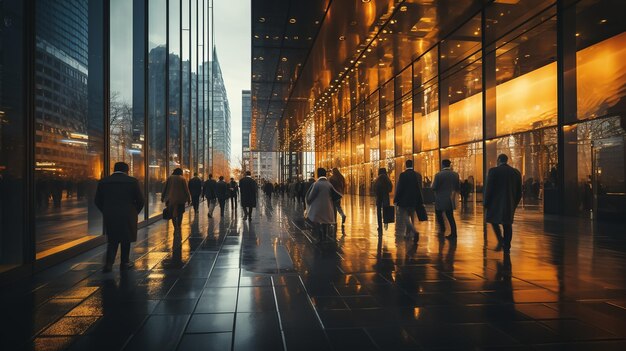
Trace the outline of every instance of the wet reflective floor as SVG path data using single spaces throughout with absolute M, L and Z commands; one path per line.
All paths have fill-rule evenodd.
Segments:
M 180 234 L 163 220 L 142 230 L 131 254 L 137 269 L 125 272 L 101 273 L 104 247 L 98 248 L 37 275 L 27 282 L 1 290 L 0 350 L 426 350 L 445 349 L 626 350 L 626 231 L 623 224 L 594 223 L 583 219 L 550 217 L 532 210 L 523 210 L 517 215 L 510 257 L 494 250 L 497 243 L 492 233 L 484 234 L 481 210 L 470 206 L 457 211 L 458 239 L 454 242 L 438 239 L 433 219 L 419 224 L 420 240 L 417 244 L 398 235 L 392 223 L 380 238 L 377 234 L 374 210 L 371 198 L 346 197 L 342 203 L 349 217 L 344 227 L 337 230 L 337 243 L 318 243 L 302 218 L 302 206 L 286 199 L 263 200 L 249 223 L 229 209 L 225 218 L 207 218 L 205 206 L 197 217 L 187 211 Z

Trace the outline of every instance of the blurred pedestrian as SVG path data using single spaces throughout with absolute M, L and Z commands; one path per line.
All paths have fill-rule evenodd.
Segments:
M 390 197 L 389 195 L 393 188 L 392 183 L 387 174 L 386 168 L 379 168 L 378 172 L 378 176 L 374 182 L 375 196 L 376 207 L 378 228 L 377 228 L 379 235 L 382 235 L 383 227 L 383 208 L 390 205 Z M 386 222 L 385 225 L 386 228 Z
M 104 229 L 107 240 L 106 260 L 103 272 L 111 272 L 119 245 L 121 249 L 120 262 L 120 270 L 131 269 L 134 265 L 130 260 L 130 243 L 137 241 L 137 218 L 144 205 L 144 198 L 137 179 L 128 175 L 129 165 L 123 162 L 116 162 L 113 174 L 100 180 L 97 187 L 95 198 L 96 205 L 103 215 Z
M 306 195 L 306 201 L 307 205 L 306 214 L 306 218 L 313 224 L 315 233 L 317 233 L 320 240 L 329 239 L 329 235 L 330 225 L 335 224 L 335 213 L 333 199 L 333 193 L 338 194 L 328 180 L 326 176 L 326 170 L 323 168 L 318 168 L 317 173 L 318 177 L 317 181 L 312 184 Z
M 228 188 L 229 188 L 230 196 L 231 209 L 236 212 L 237 206 L 237 200 L 239 191 L 239 187 L 236 181 L 231 176 L 230 180 Z
M 256 207 L 257 197 L 257 183 L 252 179 L 250 170 L 245 172 L 246 176 L 239 181 L 239 186 L 241 205 L 244 211 L 244 215 L 243 219 L 251 220 L 252 213 L 252 209 Z
M 394 200 L 394 204 L 399 208 L 400 216 L 404 219 L 405 225 L 405 237 L 408 238 L 412 233 L 414 242 L 419 241 L 419 233 L 414 226 L 417 224 L 418 219 L 416 211 L 418 206 L 423 206 L 423 199 L 421 191 L 422 178 L 421 175 L 413 170 L 413 160 L 406 160 L 405 164 L 406 168 L 400 175 L 396 186 L 396 190 Z
M 213 178 L 212 174 L 209 174 L 208 178 L 205 182 L 203 187 L 204 197 L 206 198 L 208 207 L 208 217 L 212 219 L 212 214 L 216 205 L 217 200 L 216 191 L 216 182 Z
M 435 194 L 435 210 L 436 220 L 439 226 L 439 233 L 441 236 L 445 235 L 445 222 L 443 216 L 445 214 L 450 226 L 451 234 L 445 238 L 452 240 L 456 239 L 457 235 L 457 229 L 454 214 L 454 209 L 456 209 L 456 195 L 460 188 L 459 177 L 458 173 L 452 170 L 450 160 L 444 159 L 442 162 L 442 170 L 435 175 L 432 185 L 432 188 Z
M 199 207 L 200 196 L 202 195 L 202 181 L 199 177 L 197 172 L 195 172 L 193 177 L 189 180 L 189 191 L 190 191 L 193 208 L 196 214 L 198 213 Z
M 516 169 L 508 165 L 508 156 L 504 154 L 500 154 L 497 159 L 497 166 L 490 169 L 488 173 L 484 201 L 484 206 L 486 210 L 486 222 L 491 223 L 498 241 L 498 250 L 503 247 L 505 255 L 510 253 L 512 234 L 512 225 L 516 208 L 522 197 L 522 182 L 521 173 Z
M 165 203 L 170 214 L 175 229 L 180 229 L 181 227 L 183 215 L 185 211 L 185 204 L 191 202 L 191 197 L 187 182 L 183 176 L 183 172 L 181 168 L 176 168 L 166 182 L 162 194 L 161 201 Z
M 345 179 L 344 177 L 337 168 L 333 168 L 331 177 L 327 179 L 333 186 L 337 192 L 343 195 L 345 190 Z M 342 224 L 344 224 L 346 220 L 346 216 L 341 206 L 341 199 L 336 200 L 334 204 L 336 212 L 338 212 L 342 218 Z

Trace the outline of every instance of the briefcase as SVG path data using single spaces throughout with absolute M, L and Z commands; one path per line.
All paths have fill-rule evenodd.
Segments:
M 394 223 L 395 221 L 395 207 L 393 206 L 384 206 L 383 209 L 383 223 Z

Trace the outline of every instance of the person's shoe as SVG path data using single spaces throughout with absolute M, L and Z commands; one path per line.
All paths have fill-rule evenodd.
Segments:
M 127 262 L 125 263 L 121 263 L 120 266 L 120 270 L 126 270 L 133 269 L 135 265 L 134 264 L 133 262 Z
M 455 240 L 457 239 L 457 235 L 455 234 L 451 234 L 447 236 L 446 235 L 446 239 L 451 240 Z
M 342 223 L 343 225 L 346 221 L 346 217 L 348 217 L 344 214 L 343 216 L 342 214 Z
M 103 273 L 110 273 L 112 270 L 112 265 L 105 265 L 102 270 Z

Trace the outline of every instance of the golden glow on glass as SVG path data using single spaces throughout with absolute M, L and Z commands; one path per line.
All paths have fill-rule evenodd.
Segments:
M 539 127 L 556 124 L 557 104 L 557 63 L 553 62 L 545 66 L 496 86 L 496 98 L 497 134 L 502 135 L 535 129 Z
M 626 31 L 620 34 L 577 52 L 576 58 L 577 62 L 576 70 L 578 119 L 594 118 L 605 115 L 608 109 L 618 103 L 625 96 L 626 76 Z
M 474 140 L 479 140 L 482 136 L 482 93 L 478 93 L 467 98 L 450 105 L 449 108 L 449 144 L 452 145 Z

